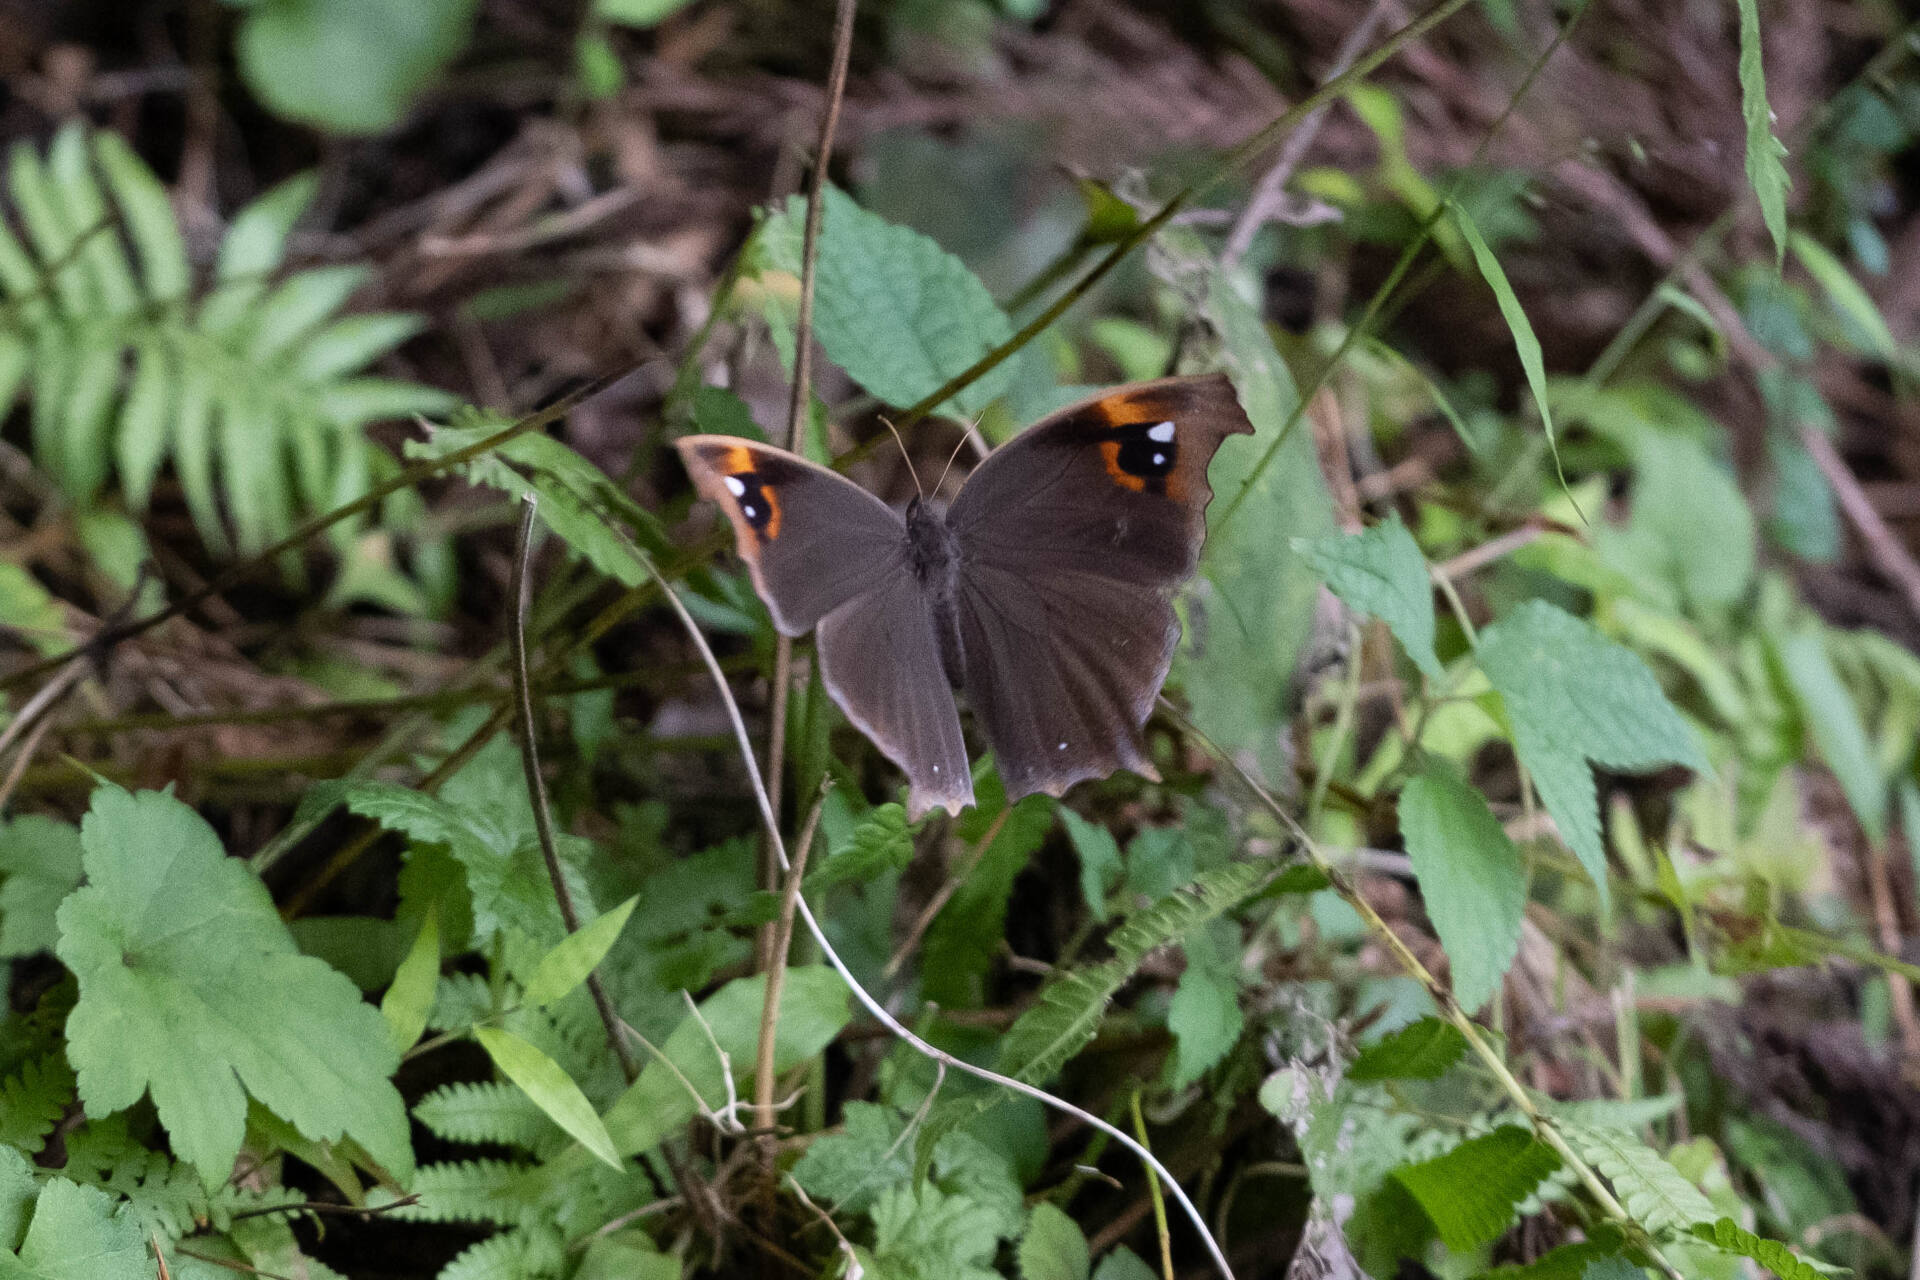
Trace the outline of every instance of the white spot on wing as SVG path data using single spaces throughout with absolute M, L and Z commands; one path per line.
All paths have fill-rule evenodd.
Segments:
M 1152 458 L 1152 465 L 1159 466 L 1165 465 L 1166 457 L 1163 453 L 1156 452 Z
M 744 495 L 746 488 L 745 484 L 738 477 L 729 475 L 723 478 L 727 489 L 736 497 Z
M 1147 435 L 1150 440 L 1159 443 L 1170 443 L 1175 437 L 1175 426 L 1173 422 L 1166 421 L 1149 428 Z
M 753 519 L 757 517 L 757 508 L 752 504 L 743 504 L 741 509 L 744 516 L 749 519 Z
M 1067 750 L 1068 743 L 1064 740 L 1057 743 L 1057 750 L 1062 751 Z
M 935 763 L 932 767 L 932 772 L 938 774 L 941 770 L 941 766 Z

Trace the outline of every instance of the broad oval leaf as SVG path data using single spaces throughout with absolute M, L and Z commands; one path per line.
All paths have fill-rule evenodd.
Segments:
M 1526 872 L 1519 853 L 1480 794 L 1443 765 L 1432 765 L 1408 782 L 1398 802 L 1400 824 L 1425 905 L 1450 962 L 1453 992 L 1464 1009 L 1473 1014 L 1494 996 L 1519 947 L 1527 890 Z

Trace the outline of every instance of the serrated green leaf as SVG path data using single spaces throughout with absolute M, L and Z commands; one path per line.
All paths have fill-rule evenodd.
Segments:
M 617 1170 L 622 1164 L 606 1126 L 576 1083 L 556 1061 L 532 1044 L 502 1029 L 480 1026 L 473 1033 L 499 1070 L 526 1093 L 542 1111 L 593 1155 Z
M 55 1177 L 43 1186 L 33 1208 L 32 1218 L 17 1254 L 0 1251 L 0 1277 L 4 1280 L 150 1280 L 153 1273 L 147 1243 L 130 1215 L 116 1213 L 113 1200 L 101 1191 Z
M 0 957 L 25 956 L 52 949 L 58 938 L 54 915 L 62 900 L 81 883 L 82 863 L 79 830 L 70 824 L 39 815 L 25 815 L 0 825 Z
M 11 1075 L 0 1079 L 0 1158 L 14 1149 L 29 1154 L 37 1154 L 74 1097 L 76 1082 L 72 1069 L 64 1054 L 56 1050 L 26 1061 Z
M 381 1003 L 381 1012 L 387 1023 L 396 1049 L 403 1054 L 416 1043 L 426 1027 L 438 984 L 441 954 L 437 911 L 429 910 L 413 943 L 401 962 Z
M 1527 1130 L 1517 1126 L 1503 1126 L 1485 1135 L 1468 1140 L 1442 1156 L 1394 1171 L 1393 1176 L 1420 1205 L 1449 1249 L 1462 1252 L 1495 1241 L 1515 1220 L 1515 1207 L 1561 1164 L 1557 1155 Z
M 844 847 L 835 851 L 805 877 L 805 891 L 810 895 L 842 883 L 870 881 L 885 872 L 903 870 L 913 857 L 913 841 L 903 808 L 896 802 L 876 807 L 861 821 Z
M 1543 352 L 1537 336 L 1497 257 L 1466 210 L 1459 203 L 1449 201 L 1448 213 L 1468 245 L 1480 274 L 1494 293 L 1498 307 L 1513 339 L 1515 349 L 1542 421 L 1543 430 L 1557 469 L 1559 462 L 1556 433 L 1551 414 Z
M 1001 1280 L 990 1264 L 1000 1239 L 995 1211 L 963 1196 L 948 1195 L 932 1185 L 898 1186 L 885 1193 L 874 1207 L 875 1243 L 869 1273 L 893 1280 Z
M 1481 795 L 1443 764 L 1431 764 L 1407 783 L 1397 804 L 1401 828 L 1425 906 L 1449 960 L 1454 995 L 1470 1015 L 1495 995 L 1518 950 L 1527 894 L 1527 877 L 1522 858 Z
M 1043 1201 L 1034 1208 L 1017 1249 L 1017 1259 L 1022 1280 L 1088 1280 L 1091 1264 L 1088 1242 L 1078 1225 L 1063 1211 L 1051 1203 Z
M 841 1133 L 822 1135 L 813 1141 L 791 1171 L 796 1180 L 817 1201 L 843 1214 L 860 1213 L 883 1191 L 907 1180 L 912 1175 L 911 1148 L 900 1140 L 905 1122 L 888 1107 L 850 1100 L 843 1110 Z
M 1238 1041 L 1245 1024 L 1239 1004 L 1239 965 L 1240 935 L 1237 925 L 1216 920 L 1186 935 L 1187 963 L 1167 1008 L 1167 1025 L 1175 1040 L 1175 1051 L 1169 1070 L 1169 1086 L 1175 1090 L 1184 1089 L 1220 1062 Z
M 1096 922 L 1105 922 L 1110 914 L 1108 898 L 1121 882 L 1124 867 L 1117 841 L 1108 829 L 1084 818 L 1064 806 L 1058 811 L 1079 860 L 1081 889 L 1090 913 Z
M 1786 195 L 1791 183 L 1783 162 L 1788 150 L 1773 132 L 1773 113 L 1767 95 L 1762 44 L 1757 0 L 1737 0 L 1740 48 L 1738 74 L 1742 97 L 1742 113 L 1746 128 L 1745 164 L 1747 177 L 1759 203 L 1764 223 L 1776 247 L 1776 263 L 1783 261 L 1788 237 Z
M 1012 326 L 979 279 L 959 260 L 923 234 L 870 213 L 836 187 L 826 188 L 816 272 L 815 334 L 826 354 L 865 389 L 887 404 L 911 405 L 960 373 L 1012 334 Z M 1010 383 L 1015 367 L 1005 362 L 934 411 L 976 417 Z M 796 197 L 777 218 L 797 230 L 804 218 L 804 202 Z M 778 264 L 798 274 L 797 259 Z
M 227 858 L 211 828 L 187 806 L 167 795 L 97 789 L 81 835 L 87 883 L 60 907 L 57 953 L 79 980 L 79 997 L 68 1023 L 68 1050 L 89 1116 L 125 1109 L 149 1092 L 176 1151 L 212 1183 L 226 1180 L 242 1142 L 248 1093 L 312 1139 L 352 1138 L 399 1177 L 412 1167 L 404 1107 L 390 1079 L 399 1062 L 384 1021 L 345 976 L 297 950 L 263 885 L 241 862 Z
M 1385 622 L 1417 667 L 1430 677 L 1438 679 L 1443 672 L 1433 649 L 1435 633 L 1432 587 L 1425 559 L 1396 511 L 1385 520 L 1358 534 L 1312 539 L 1295 539 L 1294 545 L 1337 596 L 1353 608 Z
M 523 993 L 524 1004 L 541 1007 L 561 998 L 578 987 L 599 964 L 616 941 L 639 900 L 636 894 L 566 937 L 541 958 Z
M 1878 842 L 1885 834 L 1889 801 L 1887 781 L 1882 774 L 1857 705 L 1835 669 L 1819 628 L 1806 626 L 1777 639 L 1776 648 L 1781 667 L 1800 707 L 1801 717 L 1825 764 L 1832 771 L 1856 816 L 1871 838 Z
M 1438 1017 L 1428 1015 L 1384 1037 L 1361 1050 L 1348 1069 L 1346 1079 L 1359 1082 L 1399 1079 L 1438 1079 L 1466 1052 L 1467 1042 L 1461 1032 L 1452 1024 Z
M 648 1062 L 637 1081 L 617 1100 L 605 1118 L 617 1150 L 628 1155 L 645 1151 L 704 1109 L 718 1112 L 731 1098 L 748 1097 L 762 1010 L 765 1000 L 765 975 L 731 981 L 700 1005 L 700 1016 L 686 1016 L 660 1047 L 671 1068 L 657 1059 Z M 774 1068 L 781 1072 L 821 1051 L 848 1022 L 848 994 L 838 974 L 823 965 L 790 968 L 781 996 Z
M 1561 1126 L 1569 1144 L 1611 1182 L 1630 1215 L 1654 1232 L 1688 1231 L 1694 1223 L 1713 1221 L 1718 1215 L 1711 1202 L 1668 1161 L 1629 1132 L 1570 1124 Z
M 1722 1216 L 1711 1222 L 1697 1222 L 1688 1228 L 1691 1234 L 1721 1250 L 1747 1258 L 1765 1267 L 1781 1280 L 1824 1280 L 1822 1273 L 1795 1254 L 1790 1247 L 1778 1241 L 1759 1236 L 1741 1227 L 1730 1218 Z
M 1515 749 L 1566 843 L 1594 879 L 1604 908 L 1609 896 L 1599 820 L 1597 788 L 1589 762 L 1613 770 L 1642 771 L 1676 763 L 1703 771 L 1708 767 L 1693 736 L 1642 661 L 1630 651 L 1606 639 L 1586 623 L 1541 600 L 1524 602 L 1483 634 L 1478 652 L 1481 666 L 1500 696 L 1513 730 Z

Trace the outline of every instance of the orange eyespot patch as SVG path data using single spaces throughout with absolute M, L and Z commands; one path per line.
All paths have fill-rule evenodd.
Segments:
M 1099 443 L 1099 448 L 1107 473 L 1116 484 L 1133 492 L 1144 492 L 1147 480 L 1142 476 L 1131 474 L 1121 466 L 1121 442 L 1117 440 L 1106 440 Z

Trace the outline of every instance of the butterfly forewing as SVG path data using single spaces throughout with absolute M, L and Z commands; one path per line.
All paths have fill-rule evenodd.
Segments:
M 1151 773 L 1138 736 L 1168 671 L 1180 635 L 1171 595 L 1196 567 L 1210 498 L 1206 469 L 1225 436 L 1252 431 L 1225 376 L 1142 383 L 1076 404 L 1042 421 L 990 456 L 967 481 L 947 517 L 960 551 L 959 623 L 967 695 L 996 754 L 1010 797 L 1042 790 L 1057 794 L 1076 781 L 1125 768 Z
M 699 494 L 717 503 L 733 525 L 737 546 L 778 629 L 789 636 L 802 636 L 830 611 L 874 587 L 889 574 L 903 571 L 907 533 L 901 516 L 852 481 L 784 450 L 735 437 L 697 434 L 680 439 L 676 445 Z

